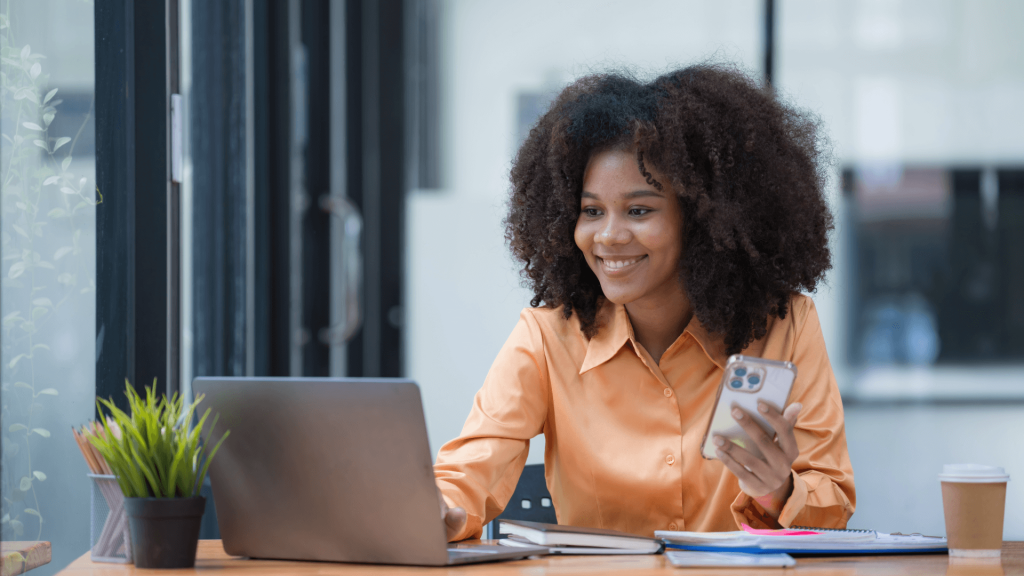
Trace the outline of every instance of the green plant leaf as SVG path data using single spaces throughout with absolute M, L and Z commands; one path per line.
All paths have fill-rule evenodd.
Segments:
M 33 428 L 32 431 L 40 436 L 45 438 L 49 438 L 52 434 L 47 430 L 43 428 Z
M 55 112 L 48 112 L 43 114 L 43 118 L 44 126 L 49 127 L 55 117 Z
M 72 160 L 72 156 L 67 156 L 62 162 L 61 167 L 62 165 L 62 169 L 66 171 Z
M 26 425 L 19 423 L 18 423 L 11 425 L 9 428 L 9 432 L 13 433 L 16 432 L 23 430 L 28 430 L 27 426 L 24 426 Z
M 47 478 L 46 474 L 40 471 L 36 470 L 37 471 L 33 471 L 33 476 L 34 476 L 39 480 L 44 482 Z
M 45 96 L 43 102 L 44 104 L 48 102 L 57 94 L 58 90 L 58 88 L 54 88 L 48 92 Z
M 32 487 L 32 479 L 26 476 L 21 478 L 19 485 L 19 489 L 24 492 L 29 491 Z
M 59 208 L 55 208 L 48 212 L 48 217 L 53 218 L 58 218 L 62 217 L 66 215 L 66 211 L 62 208 L 57 207 Z
M 67 195 L 75 195 L 79 192 L 69 187 L 61 187 L 60 190 L 63 193 Z
M 38 306 L 53 307 L 52 301 L 49 298 L 43 297 L 32 300 L 32 305 Z
M 48 152 L 50 152 L 50 150 L 46 142 L 42 140 L 36 139 L 38 140 L 33 140 L 33 144 L 43 149 Z
M 56 140 L 53 150 L 54 152 L 61 147 L 71 141 L 71 137 L 61 137 Z
M 37 395 L 47 395 L 56 396 L 58 395 L 58 391 L 56 389 L 52 388 L 48 388 L 42 390 L 37 393 Z
M 25 45 L 22 49 L 20 53 L 20 56 L 21 60 L 27 60 L 31 53 L 30 46 L 31 45 Z
M 17 365 L 20 360 L 26 357 L 26 354 L 19 354 L 9 362 L 8 366 L 12 369 Z
M 5 524 L 9 522 L 10 520 L 10 515 L 11 514 L 7 513 L 0 519 L 0 523 Z
M 64 246 L 66 247 L 62 247 L 56 251 L 53 258 L 55 261 L 59 260 L 66 255 L 74 251 L 74 247 L 68 246 Z
M 43 183 L 44 186 L 50 185 L 56 183 L 60 181 L 60 176 L 51 176 L 47 178 L 46 178 Z
M 37 62 L 31 66 L 30 71 L 30 76 L 33 80 L 37 78 L 41 73 L 41 65 Z
M 15 382 L 13 386 L 17 388 L 23 388 L 32 391 L 35 389 L 28 383 L 21 381 L 17 381 L 19 382 Z
M 32 508 L 25 508 L 24 511 L 27 514 L 33 515 L 34 516 L 41 517 L 41 516 L 38 511 Z
M 12 225 L 13 229 L 20 235 L 26 238 L 30 238 L 28 234 L 24 229 L 17 225 Z
M 43 131 L 43 128 L 37 124 L 32 122 L 24 122 L 23 121 L 22 126 L 30 130 L 39 131 Z

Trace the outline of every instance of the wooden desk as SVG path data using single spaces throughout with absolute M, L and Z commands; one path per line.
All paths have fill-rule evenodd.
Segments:
M 58 576 L 125 576 L 139 574 L 167 575 L 206 572 L 222 576 L 246 574 L 260 576 L 293 575 L 348 576 L 394 574 L 432 574 L 545 576 L 550 575 L 581 576 L 587 574 L 610 576 L 619 574 L 660 575 L 705 573 L 717 576 L 786 574 L 848 576 L 867 574 L 911 576 L 915 575 L 996 576 L 1024 574 L 1024 542 L 1004 542 L 1001 564 L 951 564 L 948 555 L 889 556 L 798 559 L 797 567 L 784 572 L 777 569 L 752 569 L 730 570 L 719 568 L 704 570 L 674 568 L 664 556 L 563 556 L 499 563 L 472 565 L 448 568 L 424 568 L 280 561 L 246 560 L 226 555 L 219 540 L 200 541 L 196 570 L 137 570 L 130 565 L 92 563 L 87 553 L 60 572 Z

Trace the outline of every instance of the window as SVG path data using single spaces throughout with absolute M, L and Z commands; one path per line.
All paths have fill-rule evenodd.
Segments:
M 85 423 L 94 413 L 96 339 L 95 334 L 95 214 L 103 199 L 96 183 L 94 101 L 93 5 L 77 0 L 1 0 L 0 9 L 0 151 L 2 258 L 0 287 L 2 406 L 2 535 L 4 540 L 51 540 L 54 561 L 41 572 L 54 572 L 88 549 L 88 485 L 84 478 L 86 470 L 67 436 L 69 424 Z

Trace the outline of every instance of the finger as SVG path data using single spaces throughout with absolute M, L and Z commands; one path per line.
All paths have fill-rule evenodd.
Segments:
M 442 519 L 446 518 L 449 508 L 446 501 L 443 496 L 441 492 L 439 486 L 437 489 L 437 493 L 440 506 L 440 514 Z
M 769 464 L 738 445 L 719 436 L 716 436 L 715 440 L 721 452 L 728 454 L 731 458 L 743 466 L 760 479 L 767 484 L 771 482 L 775 475 L 772 468 Z M 724 440 L 724 444 L 718 444 L 718 440 Z
M 466 511 L 460 507 L 448 508 L 448 512 L 444 519 L 446 527 L 446 535 L 448 541 L 452 541 L 454 537 L 460 533 L 467 523 L 468 517 Z
M 716 455 L 722 462 L 736 477 L 739 481 L 741 485 L 746 487 L 745 491 L 749 496 L 758 497 L 769 492 L 759 478 L 740 464 L 729 454 L 720 449 L 716 451 Z
M 796 422 L 801 411 L 803 407 L 801 403 L 797 402 L 787 406 L 783 414 L 784 418 L 790 422 L 795 426 Z
M 784 464 L 791 466 L 799 452 L 793 431 L 795 419 L 791 420 L 785 417 L 785 414 L 779 411 L 775 406 L 763 401 L 758 401 L 758 410 L 769 423 L 775 429 L 781 454 L 784 461 L 778 465 Z M 793 413 L 799 414 L 799 407 Z M 786 409 L 788 411 L 793 405 Z
M 774 442 L 763 429 L 759 423 L 755 421 L 753 416 L 737 406 L 733 406 L 732 415 L 735 420 L 764 454 L 765 454 L 772 466 L 782 466 L 785 462 L 785 456 Z

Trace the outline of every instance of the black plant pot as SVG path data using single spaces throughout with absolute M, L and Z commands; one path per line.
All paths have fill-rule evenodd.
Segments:
M 125 506 L 129 519 L 134 564 L 140 568 L 184 568 L 193 567 L 195 563 L 201 520 L 205 507 L 205 497 L 186 498 L 125 498 Z

